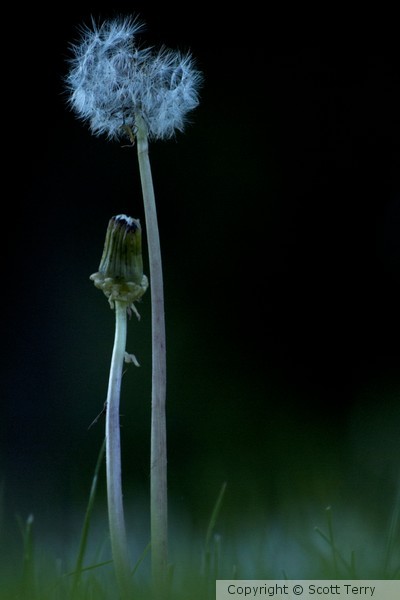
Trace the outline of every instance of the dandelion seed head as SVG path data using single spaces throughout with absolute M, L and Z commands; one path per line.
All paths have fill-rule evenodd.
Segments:
M 157 51 L 152 48 L 142 48 L 137 42 L 137 35 L 143 30 L 143 24 L 131 17 L 104 22 L 100 27 L 92 22 L 92 28 L 86 27 L 82 28 L 80 42 L 72 46 L 72 57 L 70 61 L 70 70 L 66 78 L 69 105 L 79 118 L 89 122 L 92 133 L 96 135 L 106 134 L 109 139 L 119 139 L 127 135 L 126 126 L 134 130 L 135 114 L 139 112 L 147 124 L 149 137 L 159 139 L 171 138 L 177 129 L 182 132 L 189 112 L 199 104 L 198 92 L 202 79 L 201 73 L 196 69 L 192 56 L 164 48 Z

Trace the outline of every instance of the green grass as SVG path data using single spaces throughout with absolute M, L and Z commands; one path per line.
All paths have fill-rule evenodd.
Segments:
M 394 501 L 391 513 L 387 515 L 387 528 L 378 527 L 356 507 L 323 508 L 306 518 L 300 506 L 283 511 L 281 515 L 268 518 L 261 512 L 244 523 L 238 514 L 235 527 L 224 518 L 224 498 L 230 489 L 224 484 L 221 488 L 204 531 L 196 531 L 187 519 L 182 523 L 178 517 L 171 522 L 170 542 L 172 563 L 170 569 L 170 600 L 215 600 L 215 579 L 398 579 L 400 575 L 400 494 Z M 108 540 L 108 529 L 105 517 L 99 520 L 93 511 L 99 462 L 94 476 L 80 538 L 74 546 L 63 548 L 62 553 L 53 549 L 50 542 L 40 542 L 41 535 L 33 516 L 15 521 L 15 535 L 19 534 L 19 553 L 12 563 L 5 561 L 0 572 L 1 578 L 0 600 L 118 600 Z M 132 598 L 143 600 L 150 598 L 150 560 L 148 544 L 145 539 L 138 541 L 136 565 L 132 567 Z
M 209 517 L 200 525 L 195 523 L 188 510 L 186 515 L 172 503 L 170 523 L 170 594 L 167 600 L 215 600 L 215 579 L 398 579 L 400 575 L 400 486 L 396 497 L 383 506 L 368 508 L 353 498 L 332 507 L 315 506 L 310 498 L 293 498 L 291 505 L 284 502 L 273 510 L 260 506 L 247 512 L 230 501 L 230 484 L 223 483 L 208 511 Z M 30 514 L 26 517 L 5 514 L 4 486 L 0 486 L 0 600 L 119 600 L 111 559 L 105 498 L 98 496 L 98 483 L 104 456 L 104 443 L 100 450 L 94 471 L 86 508 L 81 515 L 74 510 L 77 526 L 72 527 L 72 534 L 65 535 L 65 525 L 61 521 L 55 531 L 50 532 L 41 519 Z M 136 556 L 132 571 L 132 599 L 146 600 L 151 598 L 149 536 L 147 530 L 148 508 L 145 502 L 127 511 L 128 531 L 135 534 L 132 556 Z

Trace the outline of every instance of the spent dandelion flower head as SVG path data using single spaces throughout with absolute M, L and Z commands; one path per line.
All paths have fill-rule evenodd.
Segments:
M 72 56 L 70 60 L 70 69 L 65 81 L 70 106 L 79 118 L 89 123 L 92 133 L 96 135 L 106 134 L 109 139 L 119 139 L 128 135 L 135 127 L 135 115 L 140 114 L 147 125 L 149 138 L 164 139 L 172 137 L 176 130 L 182 131 L 187 120 L 187 114 L 199 104 L 198 92 L 203 76 L 196 68 L 191 53 L 183 53 L 165 48 L 158 49 L 141 47 L 137 41 L 137 36 L 143 29 L 143 23 L 133 18 L 118 18 L 105 21 L 99 27 L 92 21 L 92 27 L 81 28 L 81 40 L 72 46 Z

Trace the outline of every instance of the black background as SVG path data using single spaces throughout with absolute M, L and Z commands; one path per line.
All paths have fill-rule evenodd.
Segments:
M 9 105 L 4 107 L 8 186 L 3 209 L 3 255 L 1 471 L 5 482 L 6 509 L 11 513 L 82 511 L 102 436 L 102 425 L 86 430 L 104 403 L 113 335 L 113 316 L 104 297 L 88 281 L 100 260 L 108 218 L 124 212 L 144 221 L 135 151 L 94 136 L 67 108 L 63 80 L 68 68 L 69 44 L 78 38 L 77 27 L 95 18 L 136 13 L 147 23 L 146 42 L 191 51 L 204 75 L 200 106 L 190 116 L 190 124 L 171 141 L 152 143 L 151 156 L 158 207 L 165 276 L 168 353 L 169 476 L 171 505 L 202 519 L 208 513 L 223 481 L 228 481 L 227 505 L 249 514 L 253 508 L 280 511 L 289 498 L 301 498 L 320 508 L 331 501 L 371 505 L 393 497 L 400 452 L 400 190 L 399 55 L 389 33 L 385 41 L 339 17 L 334 28 L 328 15 L 303 16 L 266 13 L 251 4 L 219 14 L 202 5 L 190 12 L 175 4 L 115 3 L 113 9 L 59 7 L 54 13 L 35 11 L 20 14 L 19 52 L 10 64 Z M 124 479 L 128 498 L 147 494 L 150 399 L 150 295 L 146 294 L 140 307 L 142 321 L 130 323 L 128 350 L 136 353 L 142 366 L 125 374 L 122 404 Z

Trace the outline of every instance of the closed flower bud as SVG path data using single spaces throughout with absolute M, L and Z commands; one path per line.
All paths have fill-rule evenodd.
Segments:
M 102 290 L 109 300 L 111 307 L 115 306 L 114 301 L 126 302 L 129 307 L 144 294 L 148 286 L 148 279 L 143 273 L 143 267 L 141 241 L 141 227 L 139 221 L 125 215 L 118 215 L 110 219 L 107 230 L 104 248 L 98 271 L 90 276 L 96 287 Z

